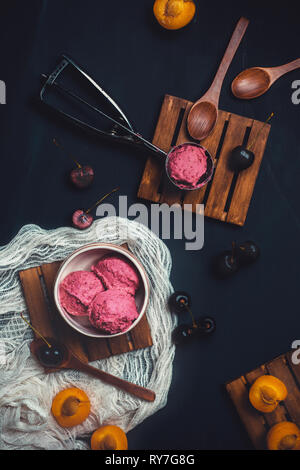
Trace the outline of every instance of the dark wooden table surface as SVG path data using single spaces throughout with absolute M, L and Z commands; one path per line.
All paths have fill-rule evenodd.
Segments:
M 102 195 L 119 185 L 121 194 L 128 196 L 128 205 L 138 201 L 136 196 L 145 161 L 144 155 L 133 150 L 93 139 L 45 113 L 37 104 L 40 85 L 39 73 L 51 71 L 59 54 L 65 52 L 77 59 L 120 104 L 146 138 L 152 138 L 162 100 L 166 93 L 194 101 L 206 91 L 215 73 L 237 20 L 243 15 L 250 19 L 250 25 L 225 79 L 220 100 L 220 109 L 263 121 L 273 111 L 272 129 L 246 222 L 242 228 L 207 219 L 205 225 L 205 246 L 200 252 L 184 251 L 184 240 L 166 241 L 173 258 L 172 281 L 175 288 L 188 291 L 192 296 L 194 315 L 213 315 L 217 321 L 217 331 L 211 339 L 192 344 L 177 350 L 174 365 L 174 373 L 167 406 L 135 429 L 128 435 L 130 449 L 251 449 L 251 444 L 222 386 L 226 382 L 288 350 L 300 332 L 298 305 L 299 289 L 299 185 L 300 173 L 299 120 L 300 106 L 292 103 L 292 83 L 300 78 L 300 71 L 291 72 L 275 84 L 269 92 L 260 98 L 249 102 L 236 100 L 230 92 L 231 81 L 242 69 L 252 66 L 276 66 L 299 57 L 299 7 L 271 2 L 254 0 L 217 2 L 197 1 L 197 16 L 187 28 L 174 32 L 161 29 L 152 17 L 152 0 L 101 2 L 94 0 L 29 0 L 25 2 L 6 0 L 1 3 L 1 28 L 0 79 L 5 81 L 7 88 L 7 104 L 0 106 L 1 201 L 2 205 L 0 245 L 7 244 L 24 224 L 33 223 L 50 229 L 70 224 L 70 213 L 79 207 L 87 207 Z M 240 241 L 253 239 L 261 246 L 261 261 L 225 282 L 215 280 L 211 273 L 211 260 L 215 254 L 230 247 L 233 239 Z M 54 136 L 82 162 L 91 163 L 96 171 L 95 185 L 87 191 L 81 193 L 70 188 L 66 181 L 66 175 L 73 164 L 51 143 Z

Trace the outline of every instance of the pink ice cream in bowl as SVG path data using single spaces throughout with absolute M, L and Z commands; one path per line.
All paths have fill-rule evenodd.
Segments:
M 86 336 L 97 338 L 110 338 L 125 334 L 135 327 L 144 315 L 149 301 L 150 287 L 146 271 L 140 262 L 131 252 L 120 246 L 106 243 L 95 243 L 81 247 L 70 255 L 62 264 L 57 274 L 54 286 L 54 297 L 56 306 L 64 321 L 75 330 Z
M 189 191 L 199 189 L 209 182 L 212 177 L 214 169 L 214 165 L 213 160 L 207 149 L 196 143 L 190 142 L 186 142 L 173 147 L 167 155 L 165 165 L 166 172 L 170 181 L 180 189 Z

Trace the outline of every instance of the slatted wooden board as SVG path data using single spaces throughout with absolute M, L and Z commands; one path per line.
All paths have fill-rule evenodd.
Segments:
M 61 340 L 83 361 L 88 362 L 101 359 L 139 349 L 145 348 L 152 345 L 151 331 L 145 314 L 135 328 L 128 333 L 115 338 L 107 339 L 87 337 L 72 329 L 61 317 L 54 304 L 53 287 L 57 272 L 62 262 L 55 262 L 21 271 L 20 270 L 19 275 L 30 317 L 31 323 L 43 336 Z
M 157 203 L 166 203 L 170 205 L 176 203 L 188 205 L 184 209 L 200 212 L 199 204 L 205 204 L 205 216 L 241 226 L 244 225 L 270 130 L 269 123 L 263 126 L 262 122 L 223 111 L 219 111 L 219 116 L 213 132 L 205 139 L 200 142 L 203 146 L 207 148 L 214 160 L 215 170 L 212 181 L 199 190 L 189 191 L 183 191 L 178 189 L 167 180 L 164 168 L 164 160 L 160 161 L 156 156 L 149 156 L 144 171 L 138 192 L 138 197 Z M 166 94 L 164 99 L 154 136 L 153 143 L 167 153 L 172 146 L 192 140 L 188 134 L 186 126 L 186 119 L 192 105 L 189 101 Z M 236 175 L 228 166 L 228 159 L 232 149 L 240 144 L 256 141 L 251 149 L 255 155 L 255 161 L 248 169 Z
M 226 384 L 226 388 L 229 395 L 255 448 L 261 450 L 266 448 L 266 436 L 269 429 L 278 422 L 285 421 L 291 421 L 295 423 L 300 427 L 300 365 L 293 364 L 292 359 L 292 351 L 282 355 L 250 372 Z M 260 376 L 266 374 L 270 374 L 282 380 L 287 387 L 288 393 L 286 400 L 280 403 L 276 409 L 271 413 L 261 413 L 253 408 L 248 399 L 249 389 L 252 383 Z

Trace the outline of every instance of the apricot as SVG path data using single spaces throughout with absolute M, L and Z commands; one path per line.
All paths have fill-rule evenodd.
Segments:
M 193 18 L 195 14 L 196 8 L 194 1 L 190 0 L 156 0 L 153 7 L 153 11 L 156 18 L 160 25 L 165 28 L 171 30 L 176 30 L 181 28 L 187 25 Z
M 127 437 L 125 433 L 120 427 L 113 425 L 106 425 L 99 428 L 92 434 L 91 439 L 91 450 L 127 450 L 128 446 Z
M 254 408 L 262 412 L 267 413 L 271 412 L 277 407 L 278 403 L 286 398 L 287 394 L 287 390 L 285 384 L 279 379 L 271 375 L 264 375 L 255 380 L 255 381 L 252 385 L 249 392 L 249 399 Z
M 90 412 L 90 402 L 88 397 L 84 391 L 78 388 L 74 387 L 75 388 L 68 388 L 61 391 L 54 397 L 52 404 L 51 411 L 54 417 L 60 426 L 65 427 L 70 427 L 78 425 L 82 423 L 88 416 Z
M 287 421 L 283 421 L 273 426 L 269 431 L 267 437 L 267 446 L 269 450 L 300 450 L 300 430 L 296 424 Z

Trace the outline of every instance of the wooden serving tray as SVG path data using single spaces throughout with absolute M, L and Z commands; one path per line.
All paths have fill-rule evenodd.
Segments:
M 85 336 L 71 328 L 61 317 L 54 303 L 53 288 L 57 272 L 62 262 L 53 262 L 18 272 L 20 279 L 29 313 L 32 326 L 38 330 L 44 337 L 51 337 L 62 341 L 83 361 L 88 362 L 148 347 L 152 345 L 151 331 L 145 314 L 136 326 L 129 333 L 110 339 L 94 338 Z
M 175 203 L 184 204 L 191 204 L 193 213 L 197 211 L 196 204 L 205 204 L 205 216 L 241 226 L 244 225 L 256 181 L 266 145 L 271 125 L 224 111 L 219 111 L 218 119 L 213 132 L 205 139 L 200 142 L 203 146 L 207 148 L 213 158 L 216 167 L 212 181 L 199 190 L 189 191 L 183 191 L 178 189 L 167 180 L 164 168 L 164 160 L 160 161 L 156 156 L 149 156 L 144 171 L 138 192 L 138 197 L 157 203 L 166 203 L 170 205 Z M 193 103 L 167 94 L 164 99 L 154 136 L 153 143 L 167 153 L 172 146 L 192 140 L 187 131 L 186 124 L 187 115 Z M 254 163 L 248 169 L 236 174 L 228 168 L 228 159 L 231 151 L 234 147 L 255 140 L 255 143 L 251 149 L 255 155 Z
M 266 449 L 266 436 L 269 429 L 274 425 L 282 421 L 291 421 L 295 423 L 300 427 L 300 365 L 296 365 L 292 363 L 291 356 L 294 351 L 290 351 L 257 368 L 226 384 L 226 389 L 238 413 L 255 448 L 261 450 Z M 272 413 L 262 413 L 254 409 L 249 400 L 248 395 L 251 384 L 260 376 L 267 374 L 273 375 L 283 381 L 287 388 L 288 392 L 287 399 L 281 402 L 278 406 Z

